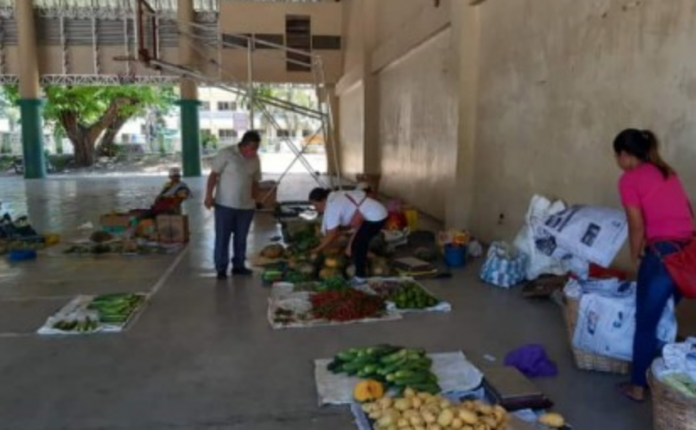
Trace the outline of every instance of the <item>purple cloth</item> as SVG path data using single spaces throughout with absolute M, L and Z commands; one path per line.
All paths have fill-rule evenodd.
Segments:
M 507 354 L 505 361 L 505 365 L 517 368 L 521 372 L 526 376 L 530 378 L 539 377 L 552 377 L 558 375 L 558 371 L 555 363 L 550 360 L 542 346 L 533 344 L 523 346 Z

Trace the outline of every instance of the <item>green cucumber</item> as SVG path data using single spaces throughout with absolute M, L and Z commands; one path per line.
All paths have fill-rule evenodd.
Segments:
M 335 358 L 336 358 L 344 362 L 349 362 L 353 360 L 355 358 L 356 354 L 350 351 L 342 351 L 337 354 L 336 354 Z
M 401 358 L 406 356 L 408 350 L 404 349 L 398 351 L 391 354 L 385 356 L 380 359 L 380 363 L 387 365 L 396 361 L 400 359 Z
M 387 365 L 382 365 L 382 367 L 377 371 L 381 375 L 386 375 L 394 372 L 400 369 L 403 364 L 407 363 L 407 359 L 405 357 L 401 357 L 400 359 Z
M 344 364 L 343 367 L 344 371 L 349 372 L 356 372 L 360 370 L 366 366 L 367 365 L 372 364 L 372 360 L 369 360 L 359 359 Z
M 412 384 L 405 386 L 411 388 L 418 392 L 424 392 L 432 394 L 438 394 L 442 391 L 440 386 L 438 384 L 428 383 L 423 384 Z
M 400 378 L 398 377 L 394 377 L 391 382 L 393 382 L 398 385 L 407 386 L 414 384 L 424 384 L 430 382 L 430 378 L 428 374 L 415 374 L 408 377 L 404 377 Z

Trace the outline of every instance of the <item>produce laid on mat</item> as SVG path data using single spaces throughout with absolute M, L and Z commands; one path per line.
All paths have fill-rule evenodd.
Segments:
M 410 388 L 435 394 L 441 391 L 437 376 L 431 371 L 432 359 L 426 356 L 426 352 L 421 349 L 412 349 L 389 345 L 381 345 L 372 347 L 356 348 L 338 353 L 326 368 L 334 374 L 342 373 L 367 379 L 372 382 L 383 384 L 388 389 L 394 388 L 400 392 L 407 388 Z
M 310 296 L 310 301 L 312 305 L 312 313 L 315 318 L 331 321 L 351 321 L 378 318 L 384 314 L 386 310 L 386 303 L 380 298 L 362 291 L 351 289 L 343 290 L 331 290 L 318 292 Z
M 461 351 L 440 353 L 427 353 L 421 348 L 397 346 L 384 344 L 380 345 L 353 348 L 337 352 L 333 358 L 314 360 L 314 375 L 320 404 L 346 405 L 354 402 L 356 397 L 364 402 L 376 393 L 399 395 L 407 388 L 435 394 L 469 392 L 480 388 L 483 381 L 483 374 L 466 357 Z
M 419 283 L 410 278 L 378 278 L 368 280 L 368 288 L 384 299 L 393 304 L 396 309 L 401 311 L 416 310 L 426 311 L 424 310 L 441 311 L 447 312 L 451 310 L 451 305 L 438 299 L 428 291 Z
M 295 284 L 287 283 L 277 283 L 272 286 L 269 300 L 268 319 L 273 328 L 303 327 L 383 320 L 392 320 L 401 318 L 398 314 L 387 309 L 386 302 L 377 296 L 371 293 L 352 288 L 348 284 L 342 277 L 332 277 L 320 282 L 312 282 Z
M 77 334 L 101 332 L 115 332 L 122 331 L 135 314 L 145 302 L 146 295 L 139 293 L 116 293 L 97 296 L 79 296 L 74 299 L 47 320 L 43 327 L 38 330 L 38 334 Z
M 506 430 L 511 419 L 508 413 L 503 407 L 491 405 L 479 400 L 468 400 L 458 403 L 452 401 L 442 396 L 407 388 L 402 395 L 395 397 L 385 396 L 362 404 L 361 409 L 368 416 L 368 421 L 374 430 L 387 429 L 429 429 L 446 430 L 450 429 L 473 430 Z

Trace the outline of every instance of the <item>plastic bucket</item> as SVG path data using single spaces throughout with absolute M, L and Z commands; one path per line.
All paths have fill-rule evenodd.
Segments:
M 8 258 L 11 262 L 25 261 L 36 259 L 37 255 L 36 251 L 32 250 L 14 250 L 9 253 Z
M 464 267 L 466 263 L 467 250 L 467 246 L 454 246 L 449 244 L 444 247 L 444 256 L 446 263 L 449 267 Z
M 410 231 L 418 231 L 418 222 L 419 218 L 417 209 L 411 208 L 405 208 L 404 213 L 408 227 Z

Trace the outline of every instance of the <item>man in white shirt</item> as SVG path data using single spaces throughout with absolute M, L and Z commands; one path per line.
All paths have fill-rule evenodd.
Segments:
M 340 227 L 350 227 L 353 231 L 346 253 L 352 260 L 356 270 L 354 282 L 361 283 L 367 275 L 367 263 L 370 241 L 379 234 L 384 226 L 388 213 L 383 204 L 377 200 L 370 197 L 362 190 L 333 192 L 320 188 L 316 188 L 309 194 L 309 199 L 318 211 L 323 214 L 322 227 L 323 238 L 321 242 L 312 252 L 318 254 L 330 246 L 340 236 Z
M 215 263 L 218 279 L 226 279 L 230 261 L 229 254 L 230 235 L 234 235 L 233 242 L 232 275 L 248 275 L 252 273 L 245 265 L 247 242 L 247 238 L 254 215 L 256 204 L 254 199 L 261 176 L 261 169 L 258 151 L 261 139 L 259 133 L 252 131 L 245 133 L 238 145 L 220 150 L 213 162 L 212 169 L 208 179 L 205 201 L 206 208 L 215 210 Z

